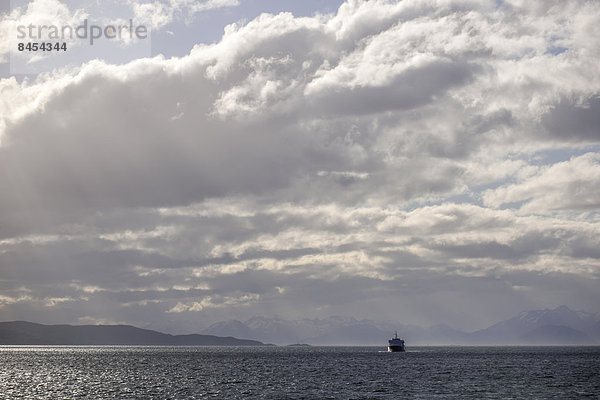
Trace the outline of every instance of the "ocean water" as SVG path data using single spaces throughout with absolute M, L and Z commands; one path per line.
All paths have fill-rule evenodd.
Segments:
M 600 347 L 411 347 L 406 353 L 386 353 L 384 347 L 150 347 L 113 346 L 0 346 L 0 399 L 204 399 L 208 398 L 229 399 L 400 399 L 405 398 L 428 399 L 448 398 L 453 399 L 552 399 L 600 398 Z

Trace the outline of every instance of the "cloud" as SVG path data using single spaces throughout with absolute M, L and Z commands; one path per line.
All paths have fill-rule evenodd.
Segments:
M 0 264 L 2 268 L 0 315 L 74 322 L 92 320 L 143 322 L 152 319 L 162 327 L 193 329 L 226 317 L 278 313 L 303 317 L 349 314 L 395 318 L 385 305 L 395 301 L 406 305 L 403 316 L 419 321 L 475 323 L 487 319 L 486 309 L 511 314 L 546 301 L 564 299 L 562 283 L 581 292 L 568 306 L 584 308 L 597 303 L 598 293 L 584 282 L 598 280 L 598 204 L 600 181 L 594 111 L 600 87 L 595 29 L 598 5 L 588 2 L 540 3 L 403 0 L 345 2 L 336 15 L 298 18 L 288 13 L 262 15 L 251 21 L 229 25 L 219 43 L 195 46 L 188 56 L 167 59 L 159 55 L 116 66 L 97 60 L 67 71 L 57 71 L 29 80 L 3 79 L 0 83 Z M 170 7 L 167 20 L 200 11 L 199 6 L 227 6 L 229 2 L 134 3 L 141 7 Z M 565 160 L 551 158 L 557 148 L 568 155 Z M 546 164 L 535 159 L 549 153 Z M 504 298 L 509 309 L 497 306 Z
M 533 175 L 526 178 L 521 182 L 486 191 L 483 195 L 484 204 L 496 207 L 512 203 L 523 203 L 519 209 L 525 213 L 551 213 L 555 211 L 594 211 L 598 209 L 600 196 L 600 159 L 598 153 L 588 153 L 564 162 L 541 168 Z
M 169 0 L 165 1 L 159 0 L 149 1 L 129 0 L 128 3 L 133 10 L 136 19 L 148 24 L 153 29 L 160 29 L 173 22 L 180 19 L 191 20 L 197 13 L 210 10 L 227 7 L 234 7 L 239 5 L 239 0 L 207 0 L 203 1 L 185 0 Z
M 552 136 L 572 141 L 583 140 L 592 142 L 597 141 L 600 136 L 600 96 L 596 96 L 586 100 L 582 105 L 564 98 L 547 113 L 542 116 L 542 125 L 549 131 Z

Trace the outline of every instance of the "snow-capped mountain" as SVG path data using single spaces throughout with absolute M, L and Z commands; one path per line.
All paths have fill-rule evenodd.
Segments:
M 306 343 L 317 345 L 384 345 L 395 330 L 411 345 L 460 344 L 593 344 L 600 344 L 600 315 L 579 311 L 574 311 L 563 305 L 553 309 L 525 311 L 511 318 L 493 325 L 485 329 L 469 333 L 453 329 L 445 325 L 436 325 L 426 328 L 418 326 L 368 320 L 358 320 L 354 318 L 336 316 L 320 319 L 287 320 L 279 317 L 271 317 L 255 316 L 245 321 L 232 320 L 216 323 L 205 329 L 202 333 L 221 336 L 232 336 L 279 344 Z
M 578 311 L 574 311 L 565 306 L 560 306 L 554 309 L 525 311 L 510 319 L 500 322 L 480 331 L 474 332 L 470 335 L 471 342 L 478 344 L 493 344 L 497 343 L 510 344 L 592 344 L 600 341 L 600 322 L 597 314 Z

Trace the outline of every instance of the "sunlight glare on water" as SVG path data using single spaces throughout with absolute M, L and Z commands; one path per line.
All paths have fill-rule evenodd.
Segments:
M 216 398 L 239 399 L 305 399 L 474 398 L 578 398 L 599 396 L 600 390 L 599 373 L 600 347 L 461 347 L 457 348 L 427 347 L 412 348 L 405 353 L 388 353 L 377 347 L 198 347 L 66 346 L 1 346 L 0 351 L 0 399 L 56 399 L 79 398 L 124 399 L 158 398 L 165 399 L 193 399 Z

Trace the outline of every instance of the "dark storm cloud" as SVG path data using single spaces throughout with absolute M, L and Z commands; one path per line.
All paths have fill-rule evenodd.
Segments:
M 436 96 L 443 95 L 450 87 L 464 85 L 477 71 L 479 66 L 468 64 L 462 61 L 446 60 L 437 60 L 423 66 L 407 69 L 383 86 L 369 86 L 346 88 L 331 92 L 326 92 L 315 97 L 315 108 L 326 115 L 345 114 L 355 115 L 387 112 L 385 111 L 410 109 L 426 105 L 433 101 Z
M 185 101 L 180 95 L 193 89 L 187 84 L 168 77 L 157 70 L 133 80 L 126 86 L 102 73 L 87 73 L 78 84 L 67 88 L 47 105 L 44 112 L 30 117 L 10 129 L 2 158 L 3 186 L 12 188 L 2 192 L 2 208 L 7 209 L 35 209 L 41 205 L 34 203 L 32 198 L 41 197 L 45 209 L 62 213 L 75 209 L 91 210 L 117 206 L 126 207 L 180 205 L 204 198 L 225 195 L 233 191 L 261 191 L 269 187 L 281 185 L 294 173 L 293 160 L 299 158 L 298 148 L 289 147 L 284 133 L 256 132 L 251 139 L 238 128 L 231 130 L 219 123 L 204 122 L 200 125 L 183 126 L 170 121 L 169 117 L 178 111 L 174 108 L 175 100 Z M 194 99 L 188 112 L 202 114 L 209 112 L 210 92 L 205 79 L 194 82 Z M 146 80 L 151 80 L 161 98 L 147 94 Z
M 573 99 L 562 98 L 560 102 L 553 107 L 549 112 L 543 115 L 542 120 L 543 126 L 550 132 L 553 137 L 567 141 L 584 141 L 597 142 L 600 138 L 600 95 L 597 94 L 592 97 L 587 99 L 583 102 L 574 101 Z
M 556 250 L 562 242 L 561 238 L 552 235 L 552 232 L 537 232 L 529 232 L 513 239 L 507 243 L 500 243 L 496 241 L 487 242 L 479 240 L 473 243 L 469 243 L 457 245 L 450 245 L 432 246 L 437 250 L 456 258 L 488 258 L 500 260 L 511 260 L 516 261 L 524 259 L 531 256 L 536 256 L 545 251 L 550 250 Z

